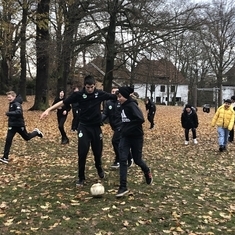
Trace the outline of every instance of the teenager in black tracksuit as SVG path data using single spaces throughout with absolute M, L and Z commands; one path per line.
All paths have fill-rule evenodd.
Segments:
M 153 180 L 149 167 L 146 164 L 142 159 L 143 137 L 143 131 L 142 124 L 144 123 L 144 119 L 143 114 L 138 105 L 136 101 L 129 96 L 134 90 L 130 87 L 120 87 L 119 90 L 118 99 L 121 104 L 121 110 L 122 108 L 121 115 L 122 119 L 121 134 L 121 138 L 119 147 L 120 159 L 120 184 L 118 192 L 115 197 L 121 197 L 128 193 L 127 184 L 127 160 L 130 149 L 131 149 L 133 159 L 136 165 L 138 165 L 144 173 L 145 178 L 147 184 L 151 184 Z
M 191 129 L 193 137 L 193 141 L 195 145 L 196 144 L 198 143 L 196 137 L 197 139 L 196 132 L 196 128 L 197 128 L 199 123 L 198 122 L 198 118 L 197 114 L 196 109 L 191 106 L 192 105 L 186 104 L 182 114 L 181 115 L 181 124 L 184 129 L 185 139 L 185 145 L 188 145 L 189 141 L 189 130 Z
M 66 134 L 64 127 L 65 122 L 67 118 L 68 114 L 71 109 L 71 106 L 69 105 L 64 105 L 63 107 L 59 107 L 57 110 L 57 117 L 58 127 L 61 134 L 61 144 L 68 144 L 69 142 L 69 140 Z M 60 97 L 56 97 L 52 105 L 52 106 L 60 101 L 63 101 L 65 99 L 64 95 L 64 91 L 60 91 L 59 96 Z
M 151 100 L 152 99 L 146 98 L 145 102 L 145 106 L 146 108 L 148 121 L 150 122 L 150 128 L 148 129 L 152 129 L 154 126 L 154 118 L 156 111 L 156 107 L 155 103 Z
M 121 105 L 119 101 L 117 100 L 108 100 L 105 104 L 104 109 L 102 115 L 102 122 L 104 122 L 108 117 L 109 123 L 113 131 L 112 142 L 113 147 L 115 155 L 115 159 L 113 165 L 112 163 L 111 168 L 119 168 L 120 163 L 119 162 L 119 145 L 121 136 L 121 132 L 120 131 L 122 122 L 121 117 Z M 128 166 L 130 167 L 132 164 L 132 156 L 130 151 L 128 158 Z M 112 88 L 111 93 L 111 94 L 115 94 L 115 92 L 119 89 L 115 88 Z
M 9 160 L 9 154 L 12 143 L 12 141 L 16 133 L 19 133 L 23 139 L 27 141 L 37 136 L 42 138 L 43 136 L 42 132 L 37 128 L 34 129 L 33 132 L 29 133 L 27 132 L 23 115 L 22 103 L 23 101 L 21 96 L 19 94 L 18 97 L 14 91 L 10 91 L 5 94 L 7 94 L 7 98 L 9 102 L 9 111 L 5 113 L 8 117 L 8 130 L 5 144 L 4 153 L 2 158 L 0 158 L 0 161 L 7 164 Z
M 41 119 L 48 115 L 50 111 L 56 108 L 60 107 L 64 105 L 68 105 L 73 103 L 78 102 L 80 106 L 80 108 L 78 134 L 78 177 L 77 186 L 83 186 L 85 179 L 85 167 L 87 155 L 90 147 L 90 145 L 94 155 L 95 164 L 98 174 L 100 178 L 104 178 L 104 171 L 103 171 L 101 158 L 102 156 L 103 142 L 102 131 L 100 126 L 102 121 L 100 108 L 103 101 L 113 99 L 117 99 L 117 96 L 103 91 L 95 88 L 95 80 L 90 74 L 84 78 L 84 88 L 80 91 L 72 93 L 68 98 L 60 102 L 49 108 L 41 115 Z

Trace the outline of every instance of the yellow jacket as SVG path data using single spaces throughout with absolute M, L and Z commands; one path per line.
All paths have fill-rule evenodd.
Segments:
M 228 130 L 232 130 L 234 126 L 234 114 L 235 114 L 231 105 L 228 109 L 225 109 L 224 104 L 217 109 L 217 110 L 212 120 L 211 126 L 212 124 L 213 128 L 216 124 L 219 127 L 227 128 Z

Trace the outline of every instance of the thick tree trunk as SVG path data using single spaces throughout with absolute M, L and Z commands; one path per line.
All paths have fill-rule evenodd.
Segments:
M 48 87 L 49 65 L 49 51 L 48 53 L 49 37 L 48 25 L 49 19 L 49 6 L 50 0 L 42 0 L 38 3 L 37 16 L 37 32 L 36 43 L 37 61 L 36 84 L 35 98 L 35 102 L 33 106 L 30 110 L 45 110 L 48 106 Z
M 104 79 L 103 83 L 104 89 L 105 91 L 110 92 L 112 87 L 113 76 L 114 62 L 116 56 L 115 43 L 115 37 L 116 21 L 116 17 L 118 4 L 118 0 L 115 0 L 112 7 L 109 8 L 114 10 L 111 12 L 110 13 L 110 23 L 107 36 L 106 43 L 107 56 L 106 59 L 106 67 Z
M 9 80 L 8 82 L 9 73 L 8 64 L 5 58 L 4 57 L 1 61 L 0 78 L 0 94 L 5 94 L 9 88 Z

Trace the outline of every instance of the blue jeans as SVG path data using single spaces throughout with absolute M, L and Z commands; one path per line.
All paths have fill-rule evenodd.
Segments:
M 218 142 L 220 146 L 226 146 L 228 141 L 229 131 L 227 128 L 219 127 L 217 127 L 218 137 Z

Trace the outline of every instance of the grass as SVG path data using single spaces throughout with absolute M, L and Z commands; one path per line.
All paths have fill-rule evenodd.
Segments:
M 15 136 L 11 150 L 10 161 L 8 165 L 0 164 L 0 234 L 10 234 L 81 235 L 104 235 L 123 234 L 136 235 L 191 234 L 220 235 L 235 233 L 235 210 L 234 143 L 229 144 L 227 153 L 218 153 L 216 129 L 209 127 L 214 112 L 204 114 L 199 106 L 198 113 L 199 118 L 198 139 L 198 145 L 194 145 L 184 146 L 183 130 L 180 124 L 181 107 L 157 106 L 156 127 L 153 131 L 148 129 L 149 124 L 146 120 L 144 125 L 145 137 L 143 157 L 152 170 L 155 180 L 151 186 L 145 184 L 141 170 L 135 165 L 128 170 L 128 187 L 130 191 L 129 195 L 117 200 L 115 196 L 119 183 L 119 171 L 109 169 L 114 157 L 110 140 L 112 132 L 108 125 L 102 126 L 104 137 L 103 164 L 106 174 L 106 178 L 100 182 L 104 184 L 106 192 L 102 198 L 92 198 L 90 194 L 91 185 L 99 181 L 94 165 L 92 152 L 88 154 L 86 169 L 87 184 L 81 189 L 75 188 L 75 182 L 77 178 L 77 137 L 75 133 L 70 133 L 71 115 L 67 120 L 66 127 L 70 140 L 70 144 L 61 147 L 59 133 L 57 129 L 55 112 L 51 114 L 45 121 L 39 121 L 40 112 L 28 112 L 27 108 L 33 103 L 33 98 L 29 96 L 29 102 L 24 104 L 27 127 L 29 131 L 37 126 L 46 134 L 43 139 L 36 138 L 28 142 L 23 141 L 19 136 Z M 2 125 L 2 130 L 6 130 L 7 124 L 4 114 L 7 108 L 7 104 L 1 107 L 0 125 Z M 2 131 L 0 135 L 0 148 L 3 152 L 6 131 Z M 1 103 L 5 103 L 5 97 L 0 97 Z M 140 102 L 140 107 L 144 110 Z

